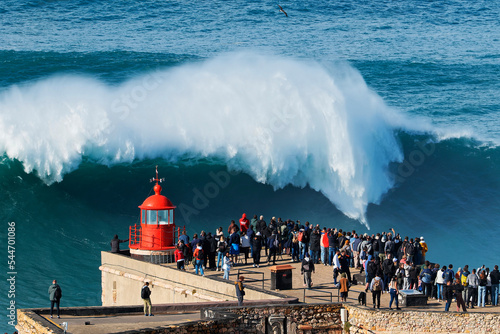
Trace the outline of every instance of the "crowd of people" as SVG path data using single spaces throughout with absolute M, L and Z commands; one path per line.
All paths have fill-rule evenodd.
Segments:
M 365 272 L 365 291 L 371 290 L 374 307 L 380 307 L 380 295 L 385 291 L 391 294 L 390 309 L 394 301 L 398 310 L 398 294 L 400 290 L 414 289 L 422 291 L 427 297 L 446 302 L 444 310 L 448 311 L 453 298 L 457 301 L 457 308 L 485 307 L 489 303 L 494 306 L 498 305 L 499 284 L 500 274 L 496 265 L 492 271 L 484 266 L 470 271 L 466 265 L 455 273 L 451 264 L 447 267 L 432 263 L 426 259 L 428 247 L 423 237 L 410 238 L 401 236 L 393 230 L 370 235 L 339 229 L 322 227 L 305 222 L 278 219 L 274 217 L 267 223 L 262 216 L 249 219 L 244 213 L 237 224 L 233 219 L 227 228 L 227 235 L 223 227 L 219 227 L 214 233 L 202 231 L 191 238 L 184 232 L 179 237 L 175 258 L 179 269 L 184 270 L 189 263 L 193 263 L 196 274 L 204 275 L 204 270 L 224 270 L 224 279 L 229 279 L 229 270 L 240 262 L 258 267 L 264 262 L 275 265 L 277 255 L 289 255 L 292 262 L 302 262 L 301 271 L 304 275 L 304 286 L 311 288 L 314 265 L 332 266 L 334 284 L 343 290 L 343 297 L 347 298 L 348 288 L 352 283 L 351 269 Z M 267 259 L 261 260 L 262 250 Z M 346 280 L 338 280 L 339 275 Z

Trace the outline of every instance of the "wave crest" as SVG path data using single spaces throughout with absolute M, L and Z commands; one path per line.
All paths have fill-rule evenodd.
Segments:
M 403 161 L 403 154 L 396 136 L 396 128 L 411 124 L 404 117 L 385 105 L 381 98 L 368 88 L 360 74 L 346 63 L 324 66 L 316 63 L 247 53 L 227 55 L 196 64 L 183 65 L 172 69 L 155 71 L 116 86 L 110 86 L 92 78 L 80 76 L 55 76 L 30 84 L 11 87 L 0 95 L 0 148 L 9 158 L 21 160 L 26 172 L 35 172 L 48 184 L 61 181 L 64 175 L 79 166 L 83 156 L 105 165 L 159 157 L 175 162 L 186 159 L 216 158 L 231 169 L 246 172 L 259 182 L 270 184 L 276 189 L 291 185 L 298 187 L 309 186 L 325 195 L 347 216 L 367 223 L 364 217 L 368 203 L 377 203 L 395 183 L 388 172 L 389 163 Z

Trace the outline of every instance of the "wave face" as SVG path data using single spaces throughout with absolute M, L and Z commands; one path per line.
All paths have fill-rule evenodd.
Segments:
M 32 83 L 11 87 L 0 94 L 0 108 L 5 111 L 0 117 L 0 148 L 9 158 L 21 161 L 27 174 L 33 171 L 48 184 L 61 181 L 65 174 L 77 168 L 84 157 L 101 164 L 110 165 L 144 159 L 162 158 L 173 163 L 186 160 L 211 159 L 227 166 L 232 171 L 242 171 L 258 182 L 280 189 L 288 185 L 302 188 L 307 186 L 322 193 L 347 216 L 366 223 L 365 213 L 368 203 L 379 203 L 381 198 L 395 183 L 387 170 L 391 163 L 403 161 L 403 153 L 394 131 L 402 127 L 409 131 L 417 130 L 417 126 L 408 127 L 409 122 L 400 114 L 385 105 L 381 98 L 370 89 L 356 70 L 345 64 L 332 65 L 328 68 L 315 63 L 275 57 L 239 53 L 165 70 L 157 70 L 116 85 L 110 85 L 85 76 L 58 75 Z

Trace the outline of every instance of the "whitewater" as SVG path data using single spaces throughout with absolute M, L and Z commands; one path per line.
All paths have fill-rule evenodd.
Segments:
M 78 167 L 84 157 L 105 165 L 159 158 L 174 162 L 209 158 L 227 166 L 231 171 L 240 171 L 252 176 L 255 181 L 272 185 L 275 190 L 290 185 L 301 188 L 308 186 L 322 193 L 345 214 L 368 225 L 365 215 L 368 203 L 379 203 L 381 198 L 395 183 L 389 172 L 389 164 L 403 161 L 403 154 L 395 133 L 400 130 L 411 132 L 431 130 L 431 126 L 423 121 L 411 122 L 407 117 L 386 105 L 380 97 L 367 86 L 359 72 L 346 64 L 339 64 L 328 69 L 316 63 L 243 53 L 222 56 L 214 59 L 169 70 L 158 70 L 115 86 L 111 86 L 91 78 L 74 76 L 55 76 L 32 83 L 11 87 L 0 94 L 0 107 L 4 112 L 0 118 L 0 148 L 9 158 L 21 161 L 26 173 L 34 172 L 48 184 L 62 181 L 64 175 Z

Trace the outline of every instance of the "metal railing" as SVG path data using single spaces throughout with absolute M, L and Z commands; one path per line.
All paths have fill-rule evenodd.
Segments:
M 312 292 L 316 293 L 317 292 L 330 295 L 330 303 L 334 302 L 333 301 L 333 293 L 329 291 L 323 291 L 319 289 L 311 289 L 303 288 L 303 301 L 305 304 L 306 294 L 306 290 Z M 340 289 L 336 288 L 334 289 L 337 289 L 338 294 L 337 297 L 338 298 L 337 302 L 341 301 L 340 300 Z M 315 299 L 315 298 L 318 299 L 318 297 L 316 296 L 308 296 L 308 298 Z
M 261 281 L 262 283 L 262 288 L 264 291 L 264 274 L 263 272 L 259 272 L 247 269 L 238 269 L 237 274 L 237 280 L 240 275 L 240 272 L 242 272 L 246 274 L 255 274 L 262 275 L 262 279 L 258 280 L 255 280 L 256 282 Z
M 154 248 L 159 247 L 163 247 L 164 237 L 164 233 L 160 233 L 160 237 L 150 236 L 144 238 L 140 225 L 135 224 L 129 228 L 129 245 L 132 246 L 136 245 L 140 248 L 143 247 L 143 243 L 147 242 L 149 247 Z M 171 246 L 175 245 L 178 239 L 181 234 L 181 228 L 177 226 L 177 231 L 175 228 L 167 233 L 165 237 L 168 240 L 173 240 L 173 244 Z M 183 232 L 185 232 L 185 226 L 183 226 Z

